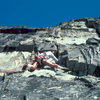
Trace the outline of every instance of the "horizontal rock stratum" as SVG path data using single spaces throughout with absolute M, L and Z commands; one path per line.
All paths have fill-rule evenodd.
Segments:
M 98 99 L 99 97 L 99 80 L 100 72 L 100 37 L 99 39 L 100 33 L 100 18 L 79 18 L 81 19 L 76 19 L 72 20 L 69 22 L 64 22 L 59 24 L 59 25 L 51 27 L 37 28 L 30 28 L 22 26 L 6 27 L 1 26 L 0 29 L 0 83 L 1 81 L 0 88 L 1 89 L 0 96 L 1 100 L 81 100 L 91 100 Z M 33 59 L 34 55 L 32 55 L 32 51 L 38 52 L 50 51 L 52 50 L 56 50 L 57 52 L 57 56 L 59 61 L 59 65 L 69 68 L 71 70 L 68 72 L 66 72 L 49 68 L 42 69 L 38 69 L 34 72 L 22 71 L 22 67 Z M 92 91 L 91 88 L 96 88 Z

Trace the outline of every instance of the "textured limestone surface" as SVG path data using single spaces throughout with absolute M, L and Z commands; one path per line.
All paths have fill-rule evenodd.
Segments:
M 17 27 L 0 27 L 0 91 L 0 100 L 99 100 L 100 88 L 99 84 L 100 80 L 100 37 L 99 39 L 100 33 L 100 18 L 79 18 L 81 19 L 76 19 L 72 20 L 69 22 L 63 22 L 56 26 L 43 28 L 39 28 Z M 33 51 L 36 52 L 52 51 L 50 50 L 55 50 L 57 51 L 56 55 L 58 59 L 58 64 L 69 69 L 69 71 L 51 68 L 45 65 L 43 69 L 36 69 L 36 70 L 32 72 L 21 70 L 23 69 L 23 65 L 31 62 L 34 57 Z

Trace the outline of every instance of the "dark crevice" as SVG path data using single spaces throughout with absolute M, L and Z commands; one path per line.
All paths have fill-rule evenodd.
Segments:
M 97 66 L 95 69 L 94 74 L 93 72 L 94 76 L 99 77 L 100 77 L 100 66 Z
M 33 32 L 41 31 L 45 31 L 45 28 L 31 28 L 19 27 L 21 28 L 15 27 L 10 27 L 12 28 L 6 27 L 8 28 L 4 28 L 0 29 L 0 33 L 11 34 L 25 34 Z
M 24 95 L 23 100 L 27 100 L 27 97 L 25 96 Z

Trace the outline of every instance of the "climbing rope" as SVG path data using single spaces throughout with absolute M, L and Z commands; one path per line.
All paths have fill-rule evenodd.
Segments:
M 23 65 L 12 69 L 1 71 L 0 72 L 1 73 L 3 73 L 16 70 L 17 69 L 25 66 L 32 63 L 34 61 L 33 59 L 30 63 L 26 64 Z
M 17 69 L 25 66 L 32 63 L 34 60 L 31 61 L 31 62 L 18 67 L 12 69 L 1 71 L 0 72 L 1 73 L 3 73 L 16 70 Z M 33 50 L 32 54 L 35 55 L 35 52 Z

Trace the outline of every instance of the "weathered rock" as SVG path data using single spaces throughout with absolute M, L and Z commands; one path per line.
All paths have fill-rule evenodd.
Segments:
M 46 41 L 40 42 L 39 41 L 34 43 L 36 43 L 35 47 L 36 45 L 37 51 L 43 52 L 44 51 L 54 51 L 52 50 L 57 51 L 56 43 L 52 42 L 47 42 L 49 41 L 45 42 Z
M 99 64 L 95 63 L 96 64 L 92 63 L 89 62 L 93 60 L 89 60 L 92 59 L 94 58 L 90 58 L 85 54 L 89 54 L 85 52 L 91 52 L 90 55 L 96 55 L 92 53 L 92 49 L 88 49 L 91 48 L 96 48 L 94 44 L 96 43 L 98 44 L 100 43 L 96 40 L 98 39 L 91 40 L 94 42 L 90 42 L 92 41 L 87 39 L 90 38 L 94 38 L 92 37 L 98 38 L 97 34 L 94 32 L 97 32 L 92 29 L 96 27 L 92 27 L 95 24 L 90 21 L 98 21 L 100 19 L 92 19 L 82 18 L 84 19 L 80 19 L 72 20 L 72 21 L 68 23 L 66 22 L 54 27 L 42 28 L 35 28 L 29 29 L 31 28 L 21 27 L 1 27 L 1 29 L 0 29 L 2 34 L 0 34 L 2 38 L 0 40 L 0 49 L 1 53 L 2 51 L 6 53 L 7 52 L 15 52 L 13 51 L 22 52 L 30 52 L 30 54 L 33 50 L 37 52 L 38 51 L 42 52 L 44 51 L 55 50 L 59 52 L 59 64 L 69 67 L 70 67 L 72 71 L 74 67 L 75 69 L 74 71 L 79 68 L 78 66 L 76 69 L 77 63 L 80 67 L 82 65 L 86 74 L 87 73 L 89 72 L 85 71 L 87 69 L 87 64 L 91 64 L 96 66 Z M 27 28 L 27 32 L 25 33 L 30 33 L 30 29 L 31 30 L 31 34 L 19 34 L 25 32 L 21 30 L 26 30 Z M 27 58 L 23 59 L 22 57 L 21 59 L 23 63 L 22 62 L 22 66 L 27 60 Z M 77 44 L 86 43 L 86 45 L 73 45 L 75 43 Z M 87 27 L 91 27 L 92 30 L 91 32 L 90 29 Z M 2 61 L 1 65 L 6 62 Z M 12 35 L 14 29 L 15 31 L 14 35 L 13 33 Z M 99 62 L 96 60 L 92 62 Z M 7 32 L 12 34 L 4 34 L 7 33 Z M 83 57 L 84 54 L 87 57 Z M 80 57 L 77 54 L 78 52 L 80 56 Z M 98 59 L 97 55 L 95 58 L 95 60 L 97 56 L 97 60 Z M 11 67 L 13 64 L 10 63 Z M 51 35 L 53 37 L 48 37 Z M 60 44 L 60 48 L 59 50 L 59 46 Z M 7 66 L 9 63 L 5 65 Z M 78 60 L 80 59 L 83 61 Z M 15 34 L 16 32 L 17 34 L 17 35 Z M 82 39 L 80 38 L 81 36 L 82 38 Z M 10 57 L 9 61 L 11 59 Z M 4 30 L 3 32 L 1 31 Z M 80 39 L 82 40 L 77 40 Z M 70 44 L 72 45 L 68 45 L 69 44 Z M 74 58 L 73 56 L 74 54 Z M 79 59 L 77 58 L 79 57 Z M 86 60 L 87 58 L 88 60 Z M 24 61 L 22 60 L 26 60 Z M 74 64 L 75 62 L 75 66 Z M 84 67 L 85 65 L 86 67 Z M 93 73 L 92 71 L 91 73 Z M 3 33 L 4 32 L 6 33 Z M 91 46 L 88 46 L 89 45 Z M 84 50 L 85 49 L 87 50 Z M 69 54 L 71 55 L 68 55 Z M 76 57 L 75 55 L 76 54 Z M 31 58 L 31 55 L 30 56 Z M 4 65 L 3 66 L 4 68 Z
M 83 45 L 60 45 L 59 48 L 59 58 L 60 64 L 62 64 L 67 67 L 71 69 L 74 73 L 75 72 L 76 75 L 82 75 L 86 74 L 85 75 L 89 74 L 93 75 L 94 72 L 96 67 L 99 66 L 100 66 L 100 60 L 99 62 L 100 56 L 100 44 L 99 46 L 100 40 L 94 39 L 93 38 L 88 40 L 87 39 L 86 45 L 82 44 Z
M 35 99 L 35 100 L 39 99 L 38 100 L 44 99 L 42 100 L 56 100 L 60 99 L 67 100 L 77 100 L 79 99 L 84 100 L 85 97 L 85 99 L 94 100 L 95 96 L 97 98 L 99 98 L 99 88 L 100 90 L 99 82 L 100 80 L 94 77 L 89 76 L 78 78 L 74 78 L 76 79 L 68 81 L 56 80 L 56 79 L 52 77 L 48 78 L 42 76 L 40 77 L 33 76 L 35 75 L 25 78 L 27 77 L 22 77 L 20 72 L 20 74 L 14 74 L 6 75 L 4 81 L 0 81 L 2 82 L 2 84 L 0 84 L 1 88 L 2 87 L 0 92 L 0 96 L 1 100 L 23 100 L 27 99 L 31 100 Z
M 89 18 L 91 19 L 87 19 L 86 23 L 87 27 L 91 28 L 95 28 L 99 36 L 100 34 L 100 18 Z
M 3 72 L 11 72 L 22 71 L 22 66 L 27 63 L 27 59 L 29 61 L 30 60 L 29 57 L 30 56 L 32 55 L 28 52 L 24 53 L 26 52 L 11 52 L 13 53 L 9 52 L 7 53 L 0 53 L 0 62 L 1 60 L 0 65 L 0 73 Z
M 24 34 L 31 33 L 39 31 L 44 31 L 46 29 L 42 28 L 31 28 L 23 27 L 19 26 L 21 27 L 16 26 L 14 27 L 0 27 L 0 33 L 11 34 L 21 34 L 19 33 Z
M 44 28 L 38 28 L 16 27 L 0 27 L 0 81 L 0 99 L 3 100 L 61 100 L 91 100 L 98 99 L 100 98 L 99 93 L 100 95 L 100 87 L 99 83 L 100 79 L 98 77 L 100 77 L 100 39 L 97 34 L 100 34 L 100 18 L 82 18 L 80 19 L 76 19 L 69 22 L 64 22 L 57 26 Z M 32 72 L 25 71 L 22 71 L 22 66 L 27 63 L 28 63 L 33 59 L 34 55 L 32 55 L 32 51 L 38 52 L 37 51 L 43 52 L 45 51 L 49 51 L 51 50 L 56 50 L 57 52 L 57 56 L 59 60 L 59 64 L 70 69 L 71 70 L 67 72 L 63 70 L 61 70 L 53 69 L 47 66 L 44 67 L 44 69 L 38 69 Z M 86 75 L 91 75 L 98 76 L 96 77 L 90 76 L 84 76 Z M 4 73 L 1 72 L 6 72 Z

